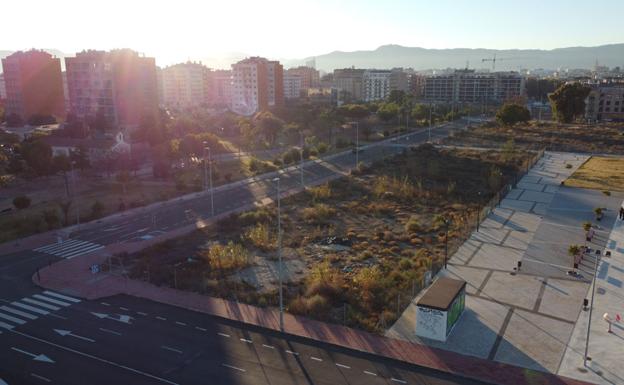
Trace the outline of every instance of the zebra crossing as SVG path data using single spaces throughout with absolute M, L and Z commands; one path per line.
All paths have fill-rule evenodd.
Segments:
M 76 239 L 72 239 L 58 243 L 50 244 L 33 250 L 36 251 L 53 255 L 68 259 L 104 248 L 105 246 L 95 243 Z
M 7 304 L 0 306 L 0 334 L 2 329 L 10 330 L 17 326 L 23 325 L 30 321 L 67 307 L 80 302 L 80 300 L 69 296 L 46 290 L 41 293 L 35 294 Z

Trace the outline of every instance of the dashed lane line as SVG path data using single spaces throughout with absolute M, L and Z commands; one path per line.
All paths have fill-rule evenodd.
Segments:
M 30 373 L 31 376 L 45 382 L 51 382 L 51 380 L 47 378 L 40 375 L 38 375 L 34 373 Z
M 235 370 L 242 372 L 246 372 L 246 370 L 245 369 L 230 365 L 223 363 L 222 362 L 222 366 Z
M 99 330 L 104 332 L 120 336 L 122 335 L 122 333 L 114 331 L 109 329 L 103 328 L 99 328 Z
M 363 372 L 368 375 L 377 376 L 377 374 L 366 370 L 363 371 Z
M 248 339 L 242 338 L 240 338 L 240 341 L 251 344 L 252 342 L 253 344 L 253 341 Z
M 320 362 L 324 361 L 322 359 L 317 357 L 311 356 L 310 359 Z
M 219 332 L 218 334 L 217 332 L 218 335 L 223 337 L 230 338 L 230 335 L 228 334 Z
M 337 363 L 334 364 L 337 366 L 345 369 L 349 369 L 352 367 L 343 364 Z
M 179 321 L 175 321 L 175 325 L 176 324 L 180 326 L 185 326 L 188 324 Z
M 178 354 L 182 354 L 183 352 L 181 350 L 177 349 L 167 346 L 164 345 L 160 347 L 162 348 L 162 349 L 174 352 Z
M 207 331 L 207 329 L 197 326 L 196 325 L 195 329 L 205 332 Z
M 274 351 L 275 347 L 270 345 L 264 344 L 261 345 L 266 348 L 273 349 Z
M 403 384 L 406 384 L 407 382 L 403 380 L 392 377 L 391 380 L 391 381 Z
M 167 319 L 163 317 L 159 316 L 156 316 L 155 318 L 162 321 L 166 321 Z

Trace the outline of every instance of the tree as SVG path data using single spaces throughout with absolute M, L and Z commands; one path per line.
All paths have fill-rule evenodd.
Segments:
M 76 167 L 82 171 L 83 171 L 91 166 L 90 163 L 88 152 L 86 148 L 80 145 L 75 151 L 71 151 L 70 156 L 70 161 L 75 162 Z
M 95 219 L 99 218 L 103 215 L 104 209 L 104 205 L 99 201 L 95 201 L 91 207 L 91 218 Z
M 32 126 L 38 126 L 50 124 L 56 124 L 57 122 L 55 117 L 50 115 L 40 114 L 33 114 L 28 120 L 28 124 Z
M 404 104 L 407 98 L 407 96 L 405 92 L 401 90 L 392 90 L 387 98 L 388 102 L 393 103 L 400 105 Z
M 525 106 L 513 103 L 506 103 L 497 111 L 496 116 L 496 120 L 501 124 L 506 126 L 510 126 L 520 122 L 528 122 L 531 118 L 529 110 Z
M 64 218 L 64 223 L 66 226 L 69 225 L 69 213 L 71 206 L 72 202 L 71 200 L 67 200 L 59 203 L 59 206 L 63 214 Z
M 399 105 L 395 103 L 384 103 L 377 111 L 377 116 L 383 121 L 387 123 L 398 116 L 399 110 Z
M 579 83 L 567 83 L 558 88 L 555 92 L 549 95 L 549 100 L 551 104 L 553 112 L 559 122 L 569 123 L 576 119 L 579 116 L 584 114 L 585 106 L 585 101 L 591 90 L 589 87 Z
M 278 135 L 283 127 L 283 121 L 277 118 L 271 113 L 267 111 L 265 111 L 258 114 L 255 118 L 257 127 L 259 131 L 264 137 L 267 142 L 271 145 L 275 144 Z
M 12 204 L 19 210 L 23 210 L 29 207 L 31 203 L 31 199 L 25 195 L 21 195 L 14 198 Z
M 42 216 L 48 227 L 48 229 L 52 229 L 56 227 L 57 226 L 59 222 L 59 218 L 57 210 L 53 209 L 48 209 L 50 210 L 44 210 L 42 214 Z
M 122 184 L 122 188 L 124 196 L 126 193 L 126 185 L 130 182 L 131 178 L 129 173 L 126 171 L 122 171 L 116 175 L 116 179 L 118 183 Z
M 52 150 L 50 146 L 39 139 L 32 140 L 23 141 L 21 148 L 21 155 L 28 165 L 30 167 L 34 170 L 37 175 L 41 176 L 50 174 L 53 170 L 52 163 Z
M 411 117 L 415 120 L 421 120 L 428 119 L 430 110 L 429 106 L 424 104 L 417 104 L 412 108 L 411 113 Z
M 526 82 L 527 98 L 535 100 L 547 100 L 549 94 L 555 91 L 561 84 L 561 80 L 555 79 L 541 79 L 529 77 Z
M 341 115 L 347 118 L 356 120 L 361 119 L 369 115 L 370 113 L 366 106 L 359 104 L 348 104 L 340 107 L 339 111 Z

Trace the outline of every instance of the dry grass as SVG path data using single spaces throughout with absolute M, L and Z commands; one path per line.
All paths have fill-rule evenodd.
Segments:
M 569 178 L 565 182 L 565 186 L 591 189 L 595 189 L 605 191 L 624 191 L 624 158 L 597 157 L 593 157 L 584 164 Z

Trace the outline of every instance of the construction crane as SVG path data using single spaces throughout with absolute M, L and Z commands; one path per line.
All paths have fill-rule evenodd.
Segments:
M 486 58 L 482 59 L 482 62 L 492 62 L 492 68 L 493 72 L 495 70 L 495 66 L 497 61 L 509 60 L 512 58 L 497 58 L 495 53 L 492 58 Z

